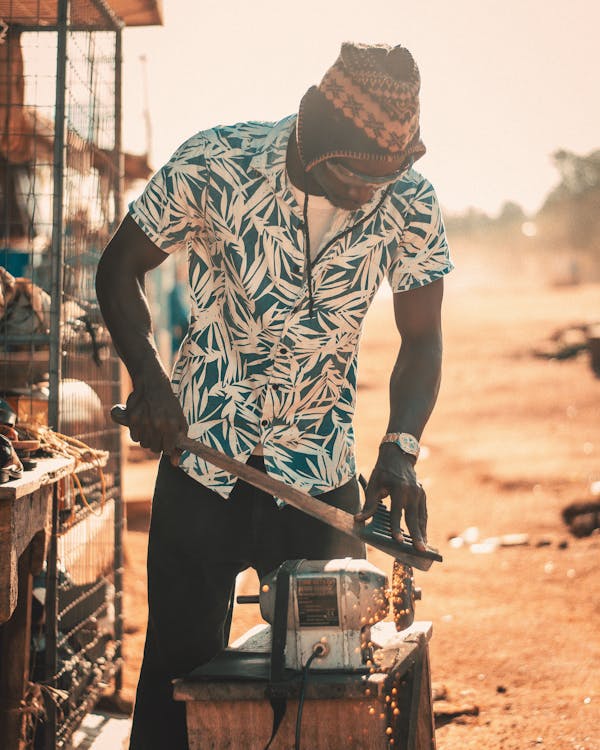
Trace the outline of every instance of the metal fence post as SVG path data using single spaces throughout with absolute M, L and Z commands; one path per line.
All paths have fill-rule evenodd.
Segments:
M 57 653 L 58 631 L 58 594 L 57 541 L 59 518 L 58 484 L 54 483 L 52 489 L 52 509 L 51 532 L 47 557 L 46 576 L 45 625 L 45 683 L 51 688 L 55 688 L 55 676 L 57 672 L 58 658 Z M 45 700 L 46 714 L 44 725 L 44 750 L 55 750 L 58 719 L 58 708 L 51 695 L 47 695 Z
M 115 638 L 117 645 L 115 656 L 118 664 L 121 660 L 124 628 L 123 617 L 123 571 L 124 565 L 122 539 L 125 522 L 124 505 L 122 493 L 122 458 L 120 429 L 116 426 L 116 438 L 112 442 L 113 450 L 118 451 L 118 460 L 115 473 L 115 535 L 114 558 L 115 614 Z M 115 34 L 115 141 L 114 146 L 116 167 L 114 187 L 115 223 L 118 224 L 122 216 L 124 161 L 122 147 L 122 32 L 120 27 Z M 113 364 L 113 403 L 120 402 L 120 362 L 116 358 Z M 115 688 L 118 693 L 122 687 L 122 667 L 120 667 L 115 677 Z
M 51 427 L 57 430 L 59 419 L 59 388 L 61 380 L 62 350 L 61 320 L 63 285 L 63 215 L 66 115 L 67 24 L 68 24 L 70 0 L 59 0 L 58 7 L 57 58 L 54 135 L 53 194 L 53 214 L 51 254 L 51 298 L 50 333 L 49 390 L 48 419 Z

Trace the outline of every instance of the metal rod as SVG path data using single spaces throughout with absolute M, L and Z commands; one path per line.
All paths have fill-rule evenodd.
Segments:
M 56 77 L 53 167 L 53 213 L 51 255 L 51 287 L 48 420 L 51 427 L 57 429 L 59 425 L 59 389 L 61 378 L 62 351 L 61 326 L 63 279 L 63 235 L 64 187 L 66 115 L 67 26 L 69 14 L 69 0 L 59 0 L 57 10 L 58 29 L 57 34 Z M 46 573 L 46 679 L 54 686 L 57 662 L 58 621 L 57 582 L 57 539 L 59 518 L 57 484 L 54 483 L 52 493 L 52 527 Z M 58 719 L 58 708 L 51 699 L 47 703 L 47 717 L 44 742 L 46 750 L 55 750 Z
M 124 559 L 122 541 L 125 519 L 122 491 L 122 464 L 121 435 L 117 434 L 112 440 L 112 449 L 115 453 L 115 502 L 114 535 L 115 637 L 117 644 L 115 658 L 118 664 L 122 656 L 122 644 L 124 632 L 123 611 L 123 577 Z M 115 168 L 113 188 L 114 196 L 115 225 L 120 219 L 122 212 L 122 189 L 124 166 L 122 147 L 122 30 L 118 29 L 115 34 L 115 131 L 114 140 Z M 117 400 L 120 398 L 120 361 L 115 357 L 112 362 L 113 398 Z M 119 668 L 115 676 L 115 689 L 118 693 L 122 687 L 122 668 Z
M 39 334 L 11 334 L 3 337 L 3 343 L 5 347 L 14 344 L 48 345 L 50 338 L 49 334 Z
M 69 0 L 58 0 L 58 27 L 57 42 L 54 141 L 53 190 L 53 213 L 51 259 L 51 291 L 50 336 L 49 389 L 48 418 L 50 427 L 59 429 L 59 389 L 61 378 L 62 352 L 61 319 L 63 287 L 63 267 L 64 253 L 63 238 L 64 186 L 66 118 L 66 79 L 67 57 L 67 25 L 69 14 Z
M 104 32 L 113 30 L 118 26 L 122 24 L 122 22 L 117 23 L 111 23 L 110 25 L 93 23 L 89 24 L 78 23 L 76 24 L 69 24 L 69 32 Z M 58 24 L 40 25 L 28 24 L 12 24 L 13 28 L 18 27 L 19 31 L 24 32 L 52 32 L 56 33 L 60 27 Z
M 113 181 L 114 199 L 114 207 L 115 215 L 113 218 L 113 230 L 120 221 L 123 210 L 123 192 L 124 158 L 122 146 L 122 31 L 120 28 L 115 34 L 115 87 L 114 96 L 115 118 L 114 150 L 115 168 Z
M 45 624 L 45 671 L 46 683 L 51 687 L 55 687 L 57 667 L 58 619 L 57 543 L 59 520 L 58 493 L 58 483 L 52 484 L 52 510 L 51 531 L 47 558 L 46 575 Z M 55 742 L 57 726 L 57 705 L 49 698 L 46 702 L 47 717 L 45 723 L 45 735 L 44 740 L 45 750 L 55 750 Z

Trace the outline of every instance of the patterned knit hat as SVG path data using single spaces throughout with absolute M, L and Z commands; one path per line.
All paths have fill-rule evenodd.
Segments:
M 318 87 L 312 86 L 301 100 L 297 123 L 297 140 L 301 159 L 305 168 L 310 169 L 319 163 L 333 157 L 372 158 L 388 161 L 403 156 L 414 161 L 425 154 L 425 147 L 420 138 L 419 123 L 419 104 L 420 74 L 410 51 L 401 46 L 355 44 L 347 42 L 343 44 L 338 59 L 326 73 Z

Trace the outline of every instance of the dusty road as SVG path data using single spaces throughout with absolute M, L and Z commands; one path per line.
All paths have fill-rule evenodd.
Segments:
M 600 319 L 600 286 L 544 287 L 502 284 L 476 287 L 458 272 L 448 280 L 445 308 L 445 369 L 441 396 L 423 439 L 428 450 L 417 466 L 429 499 L 431 541 L 443 551 L 445 562 L 416 577 L 424 593 L 416 617 L 433 620 L 432 669 L 434 682 L 446 685 L 451 700 L 478 706 L 479 716 L 460 718 L 438 729 L 437 737 L 440 750 L 486 749 L 523 750 L 534 746 L 554 750 L 600 750 L 600 535 L 577 540 L 569 536 L 559 513 L 570 501 L 591 499 L 590 483 L 600 480 L 600 380 L 594 378 L 585 356 L 562 362 L 534 359 L 529 349 L 562 325 Z M 367 321 L 360 357 L 359 401 L 356 423 L 359 468 L 367 475 L 386 425 L 388 376 L 398 348 L 390 300 L 383 295 L 377 299 Z M 127 541 L 126 611 L 127 619 L 125 694 L 132 697 L 143 646 L 144 610 L 145 518 L 132 515 Z M 529 544 L 476 554 L 468 545 L 454 550 L 447 540 L 469 527 L 477 527 L 481 539 L 516 533 L 529 534 Z M 130 497 L 148 497 L 148 466 L 132 467 L 126 481 Z M 248 606 L 234 618 L 234 638 L 258 620 L 257 608 Z M 370 558 L 386 571 L 392 565 L 378 552 Z M 256 590 L 254 574 L 244 576 L 243 589 Z

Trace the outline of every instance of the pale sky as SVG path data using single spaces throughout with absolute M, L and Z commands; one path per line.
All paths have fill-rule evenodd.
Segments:
M 309 85 L 316 84 L 337 56 L 342 40 L 404 44 L 413 52 L 421 71 L 421 132 L 429 152 L 416 167 L 433 182 L 443 207 L 455 212 L 474 206 L 495 214 L 505 200 L 514 200 L 532 213 L 559 178 L 549 155 L 561 147 L 583 154 L 600 147 L 600 56 L 597 31 L 600 26 L 600 2 L 593 0 L 433 0 L 426 2 L 395 0 L 302 0 L 292 3 L 281 0 L 165 0 L 164 27 L 127 29 L 124 38 L 124 145 L 129 151 L 144 151 L 146 141 L 144 121 L 144 80 L 140 55 L 147 57 L 148 96 L 152 128 L 152 163 L 157 169 L 181 142 L 198 130 L 249 119 L 276 120 L 296 110 L 300 99 Z

